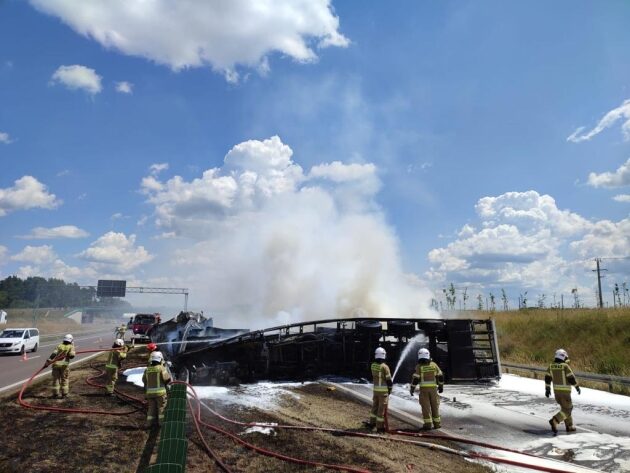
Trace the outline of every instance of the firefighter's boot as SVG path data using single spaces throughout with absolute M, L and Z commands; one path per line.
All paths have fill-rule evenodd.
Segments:
M 566 426 L 566 432 L 569 433 L 576 432 L 576 427 L 574 426 Z
M 549 420 L 549 423 L 554 434 L 557 434 L 558 432 L 558 431 L 557 427 L 558 423 L 554 417 Z

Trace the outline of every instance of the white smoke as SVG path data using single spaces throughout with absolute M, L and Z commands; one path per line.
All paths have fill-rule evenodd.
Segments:
M 177 175 L 163 183 L 153 176 L 143 178 L 142 189 L 155 209 L 156 225 L 168 233 L 183 237 L 172 240 L 172 270 L 180 282 L 188 285 L 196 302 L 202 302 L 223 326 L 246 325 L 250 327 L 317 319 L 356 316 L 436 316 L 429 311 L 430 294 L 415 276 L 404 273 L 401 266 L 397 238 L 373 200 L 380 186 L 375 165 L 333 163 L 316 166 L 308 173 L 292 160 L 292 150 L 276 136 L 264 141 L 250 141 L 237 145 L 225 156 L 224 167 L 206 170 L 200 178 L 187 182 Z M 190 246 L 182 247 L 182 241 L 193 240 Z

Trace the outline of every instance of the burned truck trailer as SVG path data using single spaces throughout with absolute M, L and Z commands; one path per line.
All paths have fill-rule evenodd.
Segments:
M 239 334 L 199 349 L 191 348 L 173 357 L 173 366 L 177 377 L 195 384 L 225 385 L 262 380 L 309 380 L 324 376 L 340 376 L 354 378 L 368 378 L 375 348 L 380 347 L 387 349 L 387 361 L 393 373 L 396 366 L 400 363 L 394 382 L 403 383 L 409 382 L 416 364 L 416 353 L 419 348 L 429 348 L 434 360 L 444 371 L 446 382 L 468 382 L 487 381 L 500 378 L 500 364 L 493 320 L 455 320 L 400 318 L 371 318 L 367 319 L 333 319 L 293 324 Z

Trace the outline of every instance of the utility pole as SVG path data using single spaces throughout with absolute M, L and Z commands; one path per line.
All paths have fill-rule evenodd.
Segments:
M 601 271 L 607 271 L 607 269 L 601 268 L 600 269 L 601 258 L 595 258 L 596 266 L 596 270 L 592 270 L 592 271 L 597 273 L 598 287 L 598 305 L 600 309 L 603 309 L 603 301 L 601 285 Z

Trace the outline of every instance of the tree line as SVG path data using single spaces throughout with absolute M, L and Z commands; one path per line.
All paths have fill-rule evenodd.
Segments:
M 32 308 L 43 307 L 50 308 L 54 307 L 59 308 L 93 306 L 105 306 L 125 304 L 125 302 L 115 298 L 108 298 L 96 299 L 96 289 L 91 287 L 82 287 L 75 283 L 66 283 L 63 279 L 36 277 L 30 277 L 23 279 L 16 276 L 10 276 L 0 281 L 0 308 Z

